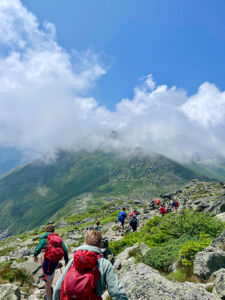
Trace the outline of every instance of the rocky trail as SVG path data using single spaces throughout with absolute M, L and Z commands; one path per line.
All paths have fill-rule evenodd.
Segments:
M 134 249 L 139 250 L 143 256 L 150 250 L 145 243 L 137 244 L 127 248 L 113 259 L 114 267 L 125 290 L 130 300 L 175 300 L 214 300 L 225 299 L 225 230 L 221 235 L 214 240 L 211 244 L 196 255 L 193 268 L 193 273 L 201 279 L 202 283 L 185 282 L 183 283 L 169 280 L 158 271 L 142 263 L 135 263 L 135 259 L 130 254 Z M 1 266 L 11 261 L 10 268 L 25 271 L 33 280 L 32 284 L 34 289 L 30 292 L 19 287 L 18 284 L 4 283 L 0 283 L 0 300 L 37 300 L 43 298 L 44 290 L 44 283 L 38 279 L 42 272 L 40 265 L 34 262 L 32 254 L 35 246 L 40 239 L 41 235 L 30 232 L 18 237 L 6 239 L 0 244 L 1 255 L 0 260 Z M 165 195 L 160 195 L 162 199 L 174 199 L 179 201 L 180 205 L 179 210 L 188 209 L 197 210 L 203 212 L 211 212 L 224 222 L 225 220 L 225 183 L 201 182 L 194 180 L 189 184 L 173 193 Z M 145 225 L 146 221 L 159 214 L 155 208 L 154 199 L 141 199 L 129 199 L 125 204 L 128 213 L 133 207 L 137 207 L 140 213 L 140 219 L 139 230 Z M 58 224 L 58 228 L 64 232 L 63 239 L 66 245 L 69 246 L 69 257 L 72 258 L 75 247 L 74 242 L 82 240 L 83 236 L 89 227 L 83 227 L 82 232 L 76 229 L 71 229 L 71 225 L 62 220 Z M 103 224 L 102 229 L 104 238 L 110 241 L 119 241 L 123 236 L 120 231 L 119 224 L 114 221 Z M 90 217 L 78 223 L 80 225 L 94 223 L 96 220 Z M 56 270 L 53 286 L 55 285 L 62 272 L 63 268 Z M 116 204 L 110 208 L 110 212 L 117 211 L 122 205 Z M 125 227 L 129 233 L 128 223 Z

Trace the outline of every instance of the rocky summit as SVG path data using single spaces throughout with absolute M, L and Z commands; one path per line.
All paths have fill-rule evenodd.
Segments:
M 104 250 L 108 258 L 112 263 L 125 290 L 129 299 L 149 300 L 214 300 L 225 299 L 225 191 L 225 184 L 221 182 L 203 182 L 195 179 L 173 192 L 159 195 L 160 200 L 165 202 L 166 206 L 171 204 L 176 199 L 180 204 L 177 212 L 173 210 L 162 218 L 155 204 L 155 197 L 133 196 L 123 200 L 111 198 L 108 202 L 96 209 L 91 208 L 85 212 L 72 214 L 68 216 L 54 217 L 47 222 L 56 225 L 56 230 L 62 237 L 68 249 L 71 258 L 76 247 L 83 243 L 85 233 L 99 220 L 104 239 Z M 44 294 L 44 283 L 40 279 L 42 271 L 41 264 L 33 262 L 33 252 L 45 230 L 46 223 L 34 229 L 18 235 L 5 238 L 0 242 L 0 300 L 35 300 L 42 299 Z M 137 232 L 130 232 L 129 223 L 125 223 L 125 234 L 123 235 L 116 218 L 123 205 L 128 213 L 135 209 L 139 210 L 139 226 Z M 53 286 L 61 274 L 61 270 L 57 268 Z M 102 299 L 111 299 L 105 292 Z

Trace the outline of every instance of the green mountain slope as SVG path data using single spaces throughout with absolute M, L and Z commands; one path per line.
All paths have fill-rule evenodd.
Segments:
M 194 171 L 195 173 L 204 174 L 209 178 L 213 180 L 221 181 L 225 181 L 225 161 L 224 159 L 220 159 L 212 162 L 212 161 L 208 163 L 207 162 L 199 161 L 193 161 L 187 164 L 186 166 L 190 169 Z
M 159 155 L 146 156 L 140 155 L 133 155 L 125 156 L 114 153 L 105 153 L 97 151 L 91 153 L 83 151 L 77 152 L 66 152 L 60 151 L 54 161 L 46 163 L 40 160 L 27 164 L 8 173 L 0 178 L 0 202 L 1 206 L 0 219 L 0 232 L 8 228 L 10 233 L 19 233 L 33 228 L 45 222 L 58 212 L 58 216 L 64 214 L 69 215 L 77 211 L 81 208 L 90 207 L 95 207 L 105 203 L 113 199 L 122 199 L 130 197 L 151 197 L 163 192 L 169 192 L 174 190 L 192 179 L 197 177 L 194 172 L 171 160 Z M 198 176 L 198 178 L 204 179 L 206 178 Z

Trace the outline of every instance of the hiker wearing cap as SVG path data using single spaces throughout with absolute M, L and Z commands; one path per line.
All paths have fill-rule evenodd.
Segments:
M 53 296 L 53 300 L 82 299 L 101 300 L 103 291 L 107 288 L 112 300 L 128 300 L 128 299 L 119 281 L 111 263 L 107 259 L 103 258 L 100 249 L 102 245 L 102 233 L 96 230 L 92 230 L 86 233 L 85 244 L 77 248 L 72 259 L 69 262 L 56 284 Z
M 61 238 L 57 233 L 54 233 L 55 229 L 53 225 L 51 225 L 46 227 L 46 232 L 41 238 L 41 240 L 34 252 L 34 261 L 38 263 L 38 255 L 42 252 L 40 251 L 44 251 L 44 261 L 42 267 L 43 276 L 41 277 L 45 282 L 45 290 L 46 294 L 45 299 L 47 300 L 51 300 L 52 298 L 52 284 L 55 272 L 55 270 L 59 264 L 59 262 L 62 258 L 64 255 L 65 264 L 69 263 L 68 262 L 68 254 L 67 249 Z

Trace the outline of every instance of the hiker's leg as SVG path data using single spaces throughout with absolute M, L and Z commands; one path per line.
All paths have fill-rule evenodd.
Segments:
M 51 288 L 53 280 L 53 278 L 51 278 L 47 283 L 46 281 L 45 287 L 46 295 L 47 299 L 52 299 L 52 292 Z

